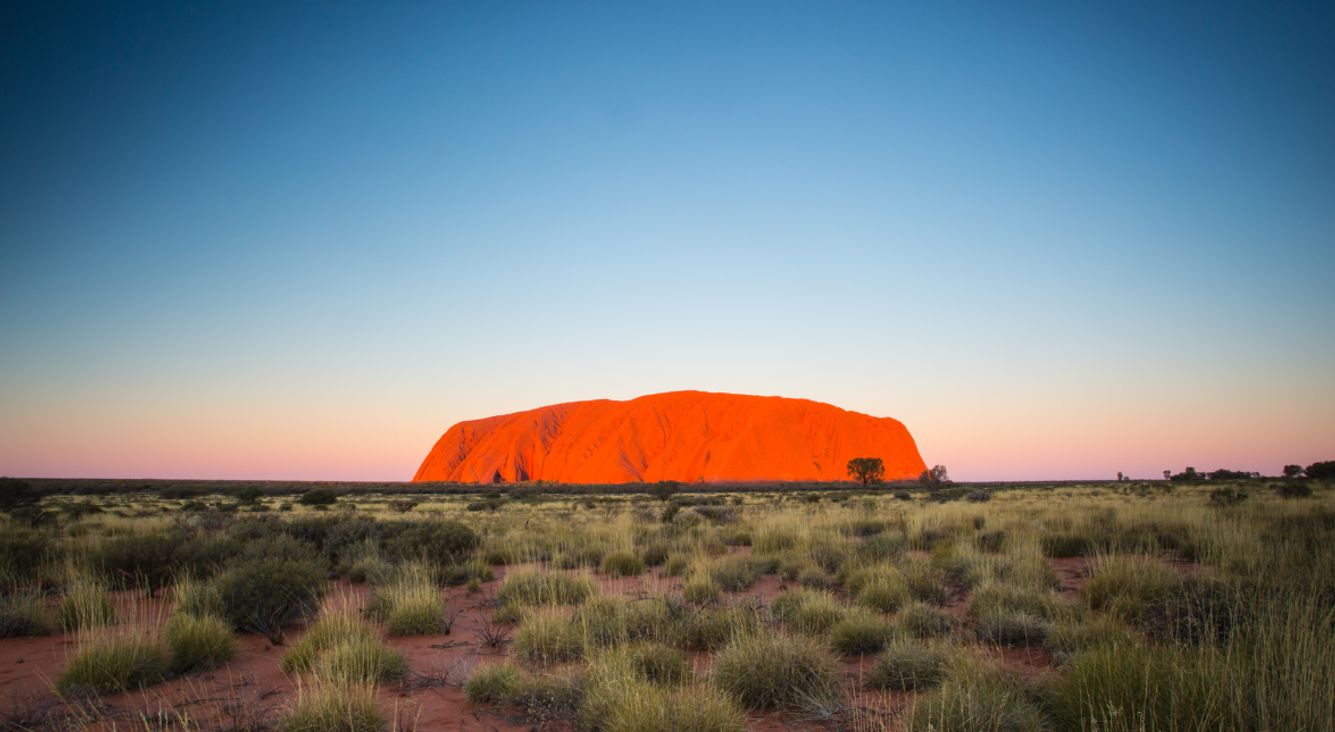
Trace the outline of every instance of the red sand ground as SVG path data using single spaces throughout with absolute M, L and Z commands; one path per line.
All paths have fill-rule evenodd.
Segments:
M 672 481 L 742 482 L 747 481 L 826 481 L 847 479 L 847 462 L 854 457 L 881 457 L 889 480 L 917 477 L 926 467 L 911 436 L 901 423 L 891 418 L 878 418 L 807 400 L 684 391 L 646 396 L 627 401 L 598 400 L 566 403 L 518 413 L 458 423 L 442 436 L 418 469 L 413 481 L 482 482 L 539 480 L 589 484 Z
M 239 656 L 221 669 L 166 682 L 141 691 L 106 697 L 77 706 L 63 704 L 50 687 L 76 646 L 72 635 L 0 640 L 0 729 L 53 729 L 52 720 L 78 713 L 83 721 L 71 728 L 91 729 L 142 728 L 141 716 L 166 718 L 185 713 L 204 729 L 249 729 L 274 720 L 297 691 L 297 680 L 282 673 L 279 664 L 285 648 L 273 646 L 256 634 L 239 635 Z M 497 568 L 497 579 L 472 596 L 461 587 L 444 590 L 455 619 L 451 634 L 389 639 L 389 644 L 405 655 L 410 671 L 404 682 L 387 685 L 381 691 L 382 708 L 396 717 L 399 729 L 491 731 L 527 730 L 535 728 L 515 710 L 468 704 L 459 686 L 476 665 L 504 655 L 486 648 L 478 635 L 495 609 L 490 602 L 507 568 Z M 880 719 L 892 719 L 912 701 L 913 694 L 864 691 L 861 684 L 872 659 L 845 658 L 843 664 L 853 709 Z M 635 578 L 596 578 L 603 594 L 632 597 L 679 591 L 681 581 L 652 571 Z M 1052 672 L 1050 656 L 1041 649 L 986 648 L 1008 671 L 1030 679 Z M 1062 595 L 1074 603 L 1088 575 L 1088 559 L 1050 560 L 1063 583 Z M 164 599 L 135 598 L 122 592 L 116 599 L 123 613 L 164 621 L 169 605 Z M 752 715 L 751 730 L 766 731 L 824 728 L 819 723 L 777 714 Z M 782 591 L 783 582 L 771 574 L 733 598 L 755 597 L 766 604 Z M 339 582 L 331 596 L 361 599 L 366 588 Z M 960 618 L 968 604 L 968 594 L 958 592 L 945 609 Z M 1173 566 L 1185 574 L 1196 568 L 1174 561 Z M 289 644 L 301 637 L 300 629 L 289 634 Z M 697 661 L 706 671 L 707 657 Z M 559 723 L 543 729 L 565 729 Z

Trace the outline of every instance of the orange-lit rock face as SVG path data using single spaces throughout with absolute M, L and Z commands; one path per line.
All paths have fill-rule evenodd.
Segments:
M 912 437 L 901 423 L 891 418 L 876 418 L 808 400 L 686 391 L 651 395 L 627 401 L 597 400 L 560 404 L 518 413 L 458 423 L 448 430 L 427 455 L 413 481 L 514 482 L 529 480 L 598 484 L 669 480 L 696 481 L 845 480 L 847 462 L 854 457 L 882 457 L 888 480 L 916 477 L 925 467 Z

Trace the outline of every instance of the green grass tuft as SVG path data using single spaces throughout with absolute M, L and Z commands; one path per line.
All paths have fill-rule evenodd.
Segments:
M 155 684 L 164 679 L 169 667 L 168 649 L 155 639 L 136 635 L 95 637 L 82 643 L 65 669 L 57 679 L 56 688 L 62 695 L 71 696 L 118 693 Z
M 389 727 L 377 704 L 373 687 L 361 685 L 349 687 L 329 684 L 320 684 L 314 687 L 301 689 L 295 703 L 283 714 L 278 726 L 279 732 L 381 732 Z
M 950 653 L 942 648 L 911 641 L 890 642 L 876 658 L 866 677 L 866 684 L 872 688 L 885 690 L 906 691 L 926 689 L 938 685 L 945 677 L 951 657 Z
M 645 572 L 645 562 L 634 553 L 624 551 L 609 553 L 603 558 L 600 568 L 603 573 L 615 577 L 637 576 Z
M 236 655 L 236 642 L 230 627 L 225 621 L 215 617 L 200 617 L 179 613 L 170 618 L 163 631 L 163 638 L 170 651 L 170 669 L 175 675 L 215 668 L 231 660 Z
M 771 709 L 798 710 L 832 706 L 841 696 L 841 680 L 837 661 L 822 645 L 810 639 L 782 634 L 767 634 L 739 638 L 721 650 L 716 657 L 710 678 L 714 685 L 730 694 L 748 709 L 763 710 Z

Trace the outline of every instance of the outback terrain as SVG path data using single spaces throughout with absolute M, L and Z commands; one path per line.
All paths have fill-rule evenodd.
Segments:
M 0 534 L 0 730 L 209 730 L 1330 730 L 1335 722 L 1335 492 L 1326 481 L 1254 481 L 967 487 L 765 487 L 697 492 L 669 483 L 565 493 L 522 487 L 471 493 L 431 492 L 428 485 L 378 489 L 289 485 L 139 486 L 114 492 L 90 483 L 6 484 L 9 511 Z

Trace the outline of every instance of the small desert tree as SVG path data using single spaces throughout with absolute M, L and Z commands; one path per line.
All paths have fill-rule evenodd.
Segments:
M 1283 472 L 1283 476 L 1287 478 L 1295 478 L 1299 477 L 1303 474 L 1304 470 L 1302 466 L 1295 464 L 1284 465 Z
M 649 487 L 648 491 L 651 496 L 661 501 L 667 501 L 680 491 L 680 483 L 675 481 L 660 481 Z
M 264 491 L 258 486 L 249 485 L 240 487 L 233 491 L 233 495 L 240 503 L 247 504 L 255 504 L 264 495 Z
M 924 484 L 930 487 L 937 487 L 950 482 L 947 469 L 944 465 L 936 465 L 928 470 L 924 470 L 919 476 L 919 481 Z
M 35 504 L 40 500 L 40 496 L 30 483 L 22 480 L 8 477 L 0 477 L 0 512 L 10 512 L 19 509 L 25 509 Z
M 847 465 L 847 471 L 849 476 L 862 483 L 864 487 L 874 484 L 879 484 L 883 482 L 885 474 L 884 464 L 881 458 L 866 457 L 852 458 Z
M 1304 471 L 1307 477 L 1320 480 L 1335 478 L 1335 461 L 1320 461 L 1307 466 Z

